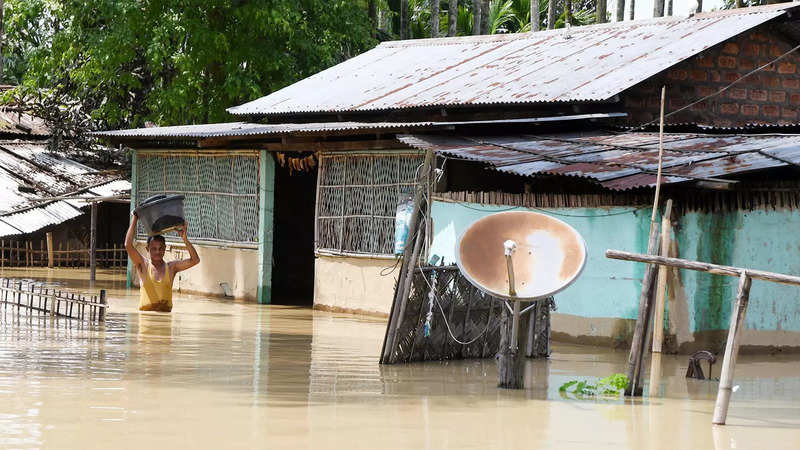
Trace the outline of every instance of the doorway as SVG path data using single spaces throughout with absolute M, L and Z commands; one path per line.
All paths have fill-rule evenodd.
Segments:
M 314 231 L 317 173 L 316 163 L 311 168 L 309 164 L 290 164 L 291 159 L 308 161 L 314 155 L 307 153 L 276 154 L 275 173 L 273 251 L 272 284 L 272 303 L 280 305 L 313 306 L 314 282 Z M 299 171 L 297 166 L 304 166 Z

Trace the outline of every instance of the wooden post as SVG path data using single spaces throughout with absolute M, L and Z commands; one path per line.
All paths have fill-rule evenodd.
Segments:
M 652 351 L 660 353 L 662 348 L 664 330 L 663 323 L 663 318 L 665 306 L 666 280 L 668 267 L 664 266 L 658 266 L 658 273 L 654 318 L 654 326 L 652 347 Z M 669 250 L 671 242 L 671 227 L 670 223 L 672 204 L 672 200 L 668 199 L 665 208 L 665 212 L 662 218 L 661 233 L 661 256 L 669 257 Z
M 101 291 L 100 289 L 100 297 L 99 301 L 100 305 L 102 305 L 99 309 L 99 315 L 98 319 L 100 322 L 104 322 L 105 318 L 106 307 L 105 306 L 107 302 L 106 297 L 106 292 L 103 288 Z
M 66 263 L 67 268 L 72 266 L 71 259 L 70 246 L 70 242 L 71 241 L 67 240 L 66 245 L 66 252 L 65 254 L 67 258 Z
M 90 232 L 90 248 L 89 255 L 90 263 L 89 261 L 90 269 L 90 282 L 93 283 L 96 281 L 96 263 L 97 265 L 96 256 L 97 218 L 98 202 L 91 202 L 91 209 Z
M 739 346 L 741 341 L 741 331 L 744 320 L 749 299 L 749 292 L 751 284 L 751 279 L 748 275 L 747 271 L 743 271 L 740 276 L 736 303 L 731 315 L 731 320 L 723 361 L 720 378 L 719 388 L 714 411 L 712 423 L 721 425 L 725 425 L 732 389 L 733 373 L 737 358 Z
M 651 298 L 652 286 L 655 280 L 656 268 L 654 265 L 647 265 L 645 271 L 639 304 L 639 310 L 631 346 L 626 373 L 629 381 L 625 391 L 625 395 L 632 396 L 640 395 L 641 387 L 639 383 L 642 359 L 652 306 Z M 652 254 L 655 250 L 658 238 L 658 227 L 656 223 L 655 225 L 651 227 L 648 245 L 648 254 Z
M 385 363 L 391 362 L 389 357 L 395 349 L 396 333 L 402 322 L 405 311 L 405 303 L 408 297 L 406 286 L 410 284 L 416 262 L 413 255 L 417 247 L 416 240 L 413 247 L 410 244 L 411 238 L 416 239 L 418 235 L 423 233 L 424 227 L 420 227 L 420 212 L 423 200 L 421 187 L 417 186 L 409 228 L 408 236 L 402 257 L 402 262 L 396 286 L 390 313 L 390 317 L 385 336 L 380 362 Z M 421 170 L 424 175 L 429 176 L 433 159 L 433 152 L 429 150 L 426 154 Z M 418 259 L 419 252 L 416 252 Z
M 513 389 L 520 389 L 524 387 L 523 372 L 518 347 L 513 331 L 513 314 L 508 311 L 508 308 L 501 304 L 502 311 L 500 348 L 497 355 L 498 373 L 498 387 Z M 515 309 L 519 309 L 519 302 L 514 300 Z
M 47 234 L 46 232 L 47 247 L 48 259 L 48 268 L 53 268 L 54 266 L 53 242 L 53 237 L 52 232 L 48 232 Z
M 62 243 L 60 242 L 59 241 L 58 247 L 58 251 L 59 255 L 57 259 L 57 266 L 60 267 L 61 267 L 63 259 L 62 247 Z
M 5 240 L 0 240 L 0 268 L 4 268 L 5 264 Z
M 26 240 L 24 244 L 25 248 L 25 254 L 26 266 L 29 267 L 32 265 L 32 243 L 30 240 Z

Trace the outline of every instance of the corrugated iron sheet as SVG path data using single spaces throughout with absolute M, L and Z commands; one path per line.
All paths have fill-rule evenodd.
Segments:
M 390 110 L 394 109 L 438 106 L 583 101 L 605 101 L 634 85 L 713 46 L 777 17 L 797 4 L 784 4 L 700 14 L 687 18 L 671 17 L 526 33 L 386 42 L 369 51 L 259 99 L 227 109 L 237 115 Z
M 260 136 L 279 135 L 304 134 L 316 134 L 330 132 L 361 131 L 380 130 L 380 131 L 403 130 L 438 125 L 432 122 L 399 123 L 383 122 L 372 123 L 364 122 L 339 122 L 296 124 L 261 124 L 241 122 L 176 126 L 96 132 L 92 134 L 102 137 L 118 137 L 161 139 L 191 139 L 225 137 Z
M 23 113 L 19 113 L 0 109 L 0 135 L 12 136 L 21 138 L 32 137 L 44 137 L 49 136 L 50 132 L 45 123 L 42 119 Z
M 47 153 L 46 143 L 39 141 L 0 141 L 0 236 L 5 236 L 29 233 L 51 225 L 58 224 L 83 214 L 82 208 L 87 204 L 79 201 L 57 198 L 66 194 L 78 193 L 82 196 L 110 196 L 129 191 L 131 186 L 128 180 L 118 180 L 116 175 L 101 172 L 63 157 Z
M 593 132 L 536 136 L 530 135 L 507 136 L 401 135 L 399 140 L 415 148 L 434 151 L 458 158 L 485 163 L 499 171 L 526 176 L 545 174 L 583 177 L 593 180 L 610 189 L 621 190 L 655 185 L 658 166 L 658 135 L 654 133 L 633 133 L 617 134 Z M 671 133 L 664 136 L 663 171 L 663 183 L 675 183 L 693 180 L 705 180 L 758 170 L 800 163 L 800 135 L 708 135 Z

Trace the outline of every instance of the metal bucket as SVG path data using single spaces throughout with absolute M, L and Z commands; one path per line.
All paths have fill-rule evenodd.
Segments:
M 141 222 L 147 234 L 151 236 L 164 233 L 178 228 L 184 224 L 184 195 L 167 195 L 161 194 L 150 197 L 140 204 L 134 211 Z

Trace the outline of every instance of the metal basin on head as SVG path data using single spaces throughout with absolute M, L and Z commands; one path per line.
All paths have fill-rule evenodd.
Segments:
M 577 231 L 562 221 L 540 213 L 521 211 L 511 211 L 492 214 L 480 219 L 469 226 L 456 243 L 456 257 L 458 266 L 466 278 L 479 289 L 495 297 L 518 300 L 532 300 L 551 296 L 569 286 L 582 273 L 586 260 L 586 248 L 584 240 Z M 512 240 L 518 245 L 512 256 L 516 296 L 509 296 L 509 279 L 503 243 L 508 240 Z

